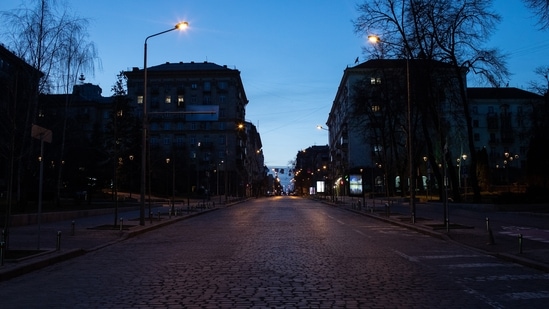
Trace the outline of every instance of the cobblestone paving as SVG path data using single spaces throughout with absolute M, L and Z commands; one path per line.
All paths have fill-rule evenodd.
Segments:
M 1 308 L 515 308 L 519 307 L 544 308 L 549 298 L 549 275 L 509 263 L 399 227 L 306 200 L 287 197 L 256 200 L 189 219 L 62 263 L 4 282 L 0 283 Z

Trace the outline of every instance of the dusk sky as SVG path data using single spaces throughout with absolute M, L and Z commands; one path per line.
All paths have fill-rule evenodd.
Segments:
M 84 1 L 67 1 L 76 15 L 90 19 L 89 37 L 97 46 L 101 63 L 94 76 L 87 74 L 86 81 L 103 87 L 103 97 L 112 95 L 111 89 L 119 72 L 134 67 L 143 67 L 143 44 L 147 36 L 172 28 L 178 21 L 187 21 L 191 26 L 184 32 L 174 31 L 148 40 L 148 67 L 168 62 L 211 62 L 239 69 L 249 102 L 245 118 L 257 126 L 261 136 L 266 166 L 284 166 L 294 159 L 297 152 L 312 145 L 328 144 L 327 131 L 319 130 L 315 126 L 325 124 L 344 69 L 353 64 L 357 56 L 363 62 L 362 45 L 369 44 L 364 37 L 354 35 L 352 22 L 357 16 L 356 5 L 361 0 L 280 0 L 274 1 L 240 0 L 227 1 L 217 0 L 184 1 L 164 0 L 133 0 L 121 1 L 104 0 Z M 538 30 L 531 12 L 527 11 L 520 0 L 496 0 L 494 10 L 503 17 L 488 46 L 498 48 L 508 55 L 507 62 L 512 75 L 508 86 L 528 89 L 530 80 L 539 80 L 533 72 L 536 67 L 549 64 L 549 31 Z M 0 4 L 0 11 L 18 8 L 20 0 L 2 0 Z M 477 84 L 473 77 L 469 75 L 469 86 L 486 86 Z

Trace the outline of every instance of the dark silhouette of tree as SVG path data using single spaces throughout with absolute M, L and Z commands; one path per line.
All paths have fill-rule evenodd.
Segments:
M 549 28 L 549 0 L 523 0 L 523 1 L 528 8 L 531 9 L 535 16 L 537 16 L 538 20 L 538 25 L 539 25 L 541 29 L 545 29 Z
M 31 124 L 37 123 L 38 111 L 38 93 L 66 93 L 65 108 L 69 108 L 71 103 L 69 94 L 81 73 L 93 73 L 95 66 L 98 61 L 95 45 L 89 41 L 87 32 L 88 20 L 69 13 L 66 3 L 54 0 L 34 0 L 32 1 L 24 1 L 19 8 L 13 10 L 0 13 L 1 37 L 14 53 L 37 70 L 43 73 L 38 89 L 33 89 L 34 96 L 26 114 L 23 137 L 30 136 Z M 22 154 L 29 154 L 21 157 L 21 161 L 26 162 L 26 169 L 21 163 L 17 173 L 22 180 L 18 183 L 18 186 L 32 175 L 32 163 L 33 153 L 31 140 L 27 138 L 20 138 Z M 54 137 L 62 140 L 59 156 L 55 161 L 59 167 L 57 196 L 62 186 L 62 163 L 65 155 L 66 119 L 61 137 Z M 27 171 L 27 175 L 22 174 Z
M 471 170 L 475 171 L 477 162 L 473 136 L 472 121 L 466 94 L 466 73 L 473 73 L 483 81 L 496 86 L 500 84 L 508 74 L 503 57 L 498 50 L 484 47 L 500 17 L 489 9 L 493 1 L 487 0 L 457 1 L 449 0 L 432 1 L 426 0 L 369 0 L 358 6 L 359 16 L 355 21 L 355 32 L 362 35 L 376 35 L 380 37 L 382 47 L 366 46 L 365 52 L 380 57 L 387 57 L 403 59 L 409 59 L 411 64 L 417 59 L 441 62 L 450 65 L 454 72 L 451 78 L 451 83 L 454 90 L 451 97 L 442 98 L 453 107 L 457 114 L 452 114 L 436 105 L 441 101 L 436 98 L 446 94 L 436 91 L 440 84 L 436 82 L 437 76 L 436 66 L 430 68 L 431 74 L 424 75 L 421 82 L 430 88 L 430 93 L 423 96 L 429 100 L 420 105 L 414 103 L 413 121 L 429 121 L 437 133 L 433 135 L 431 130 L 423 130 L 423 138 L 427 141 L 437 137 L 438 141 L 426 144 L 434 147 L 427 152 L 432 166 L 436 166 L 435 154 L 444 153 L 446 167 L 453 167 L 454 159 L 449 151 L 441 151 L 452 147 L 444 147 L 448 143 L 455 143 L 457 135 L 464 135 L 469 148 L 471 166 Z M 480 200 L 480 191 L 476 173 L 471 173 L 469 178 L 473 188 L 475 200 Z M 449 119 L 459 123 L 459 128 L 447 124 Z M 459 199 L 458 191 L 454 191 L 454 199 Z M 457 177 L 450 175 L 453 182 L 457 181 Z M 410 69 L 412 73 L 415 67 L 411 65 Z M 411 140 L 417 140 L 415 134 Z M 428 73 L 430 69 L 422 68 Z M 458 188 L 456 182 L 453 187 Z

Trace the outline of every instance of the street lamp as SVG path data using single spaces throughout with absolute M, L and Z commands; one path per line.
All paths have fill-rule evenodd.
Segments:
M 141 197 L 140 206 L 140 225 L 145 225 L 145 217 L 144 213 L 145 209 L 145 202 L 146 180 L 146 160 L 147 150 L 146 152 L 147 138 L 148 121 L 147 110 L 147 42 L 149 38 L 156 36 L 178 29 L 184 29 L 188 27 L 188 22 L 180 22 L 170 29 L 148 36 L 146 38 L 144 42 L 144 79 L 143 102 L 142 134 L 142 138 L 141 167 L 141 186 L 140 199 Z
M 329 131 L 329 130 L 320 125 L 315 126 L 318 128 L 316 129 L 323 130 Z
M 409 168 L 409 178 L 410 200 L 411 219 L 412 223 L 415 223 L 415 213 L 416 209 L 415 204 L 415 192 L 413 166 L 412 136 L 411 111 L 411 95 L 410 78 L 410 74 L 409 61 L 410 55 L 408 52 L 406 55 L 406 76 L 407 98 L 407 120 L 408 132 L 407 136 Z M 369 35 L 368 40 L 372 43 L 376 44 L 378 43 L 393 44 L 388 42 L 382 41 L 379 36 L 373 35 Z

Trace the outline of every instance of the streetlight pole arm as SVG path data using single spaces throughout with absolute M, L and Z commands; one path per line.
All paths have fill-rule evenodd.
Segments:
M 144 73 L 143 90 L 143 103 L 142 134 L 142 138 L 141 145 L 142 143 L 141 156 L 141 186 L 140 199 L 141 197 L 140 206 L 140 226 L 145 224 L 144 216 L 145 202 L 146 180 L 146 170 L 147 166 L 146 162 L 147 152 L 147 134 L 148 126 L 147 103 L 147 43 L 148 39 L 177 29 L 183 29 L 189 26 L 187 22 L 180 22 L 173 27 L 173 28 L 160 32 L 147 36 L 144 41 L 144 64 L 143 69 Z

